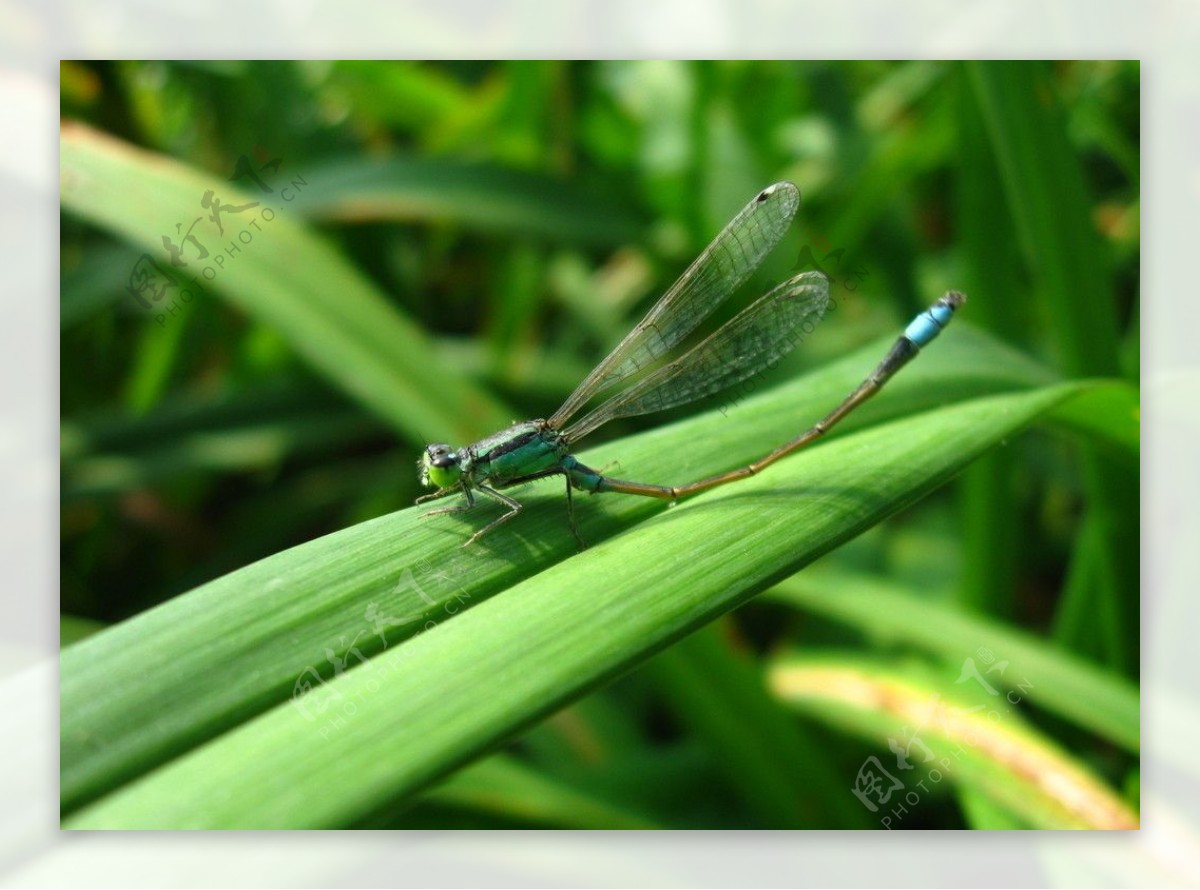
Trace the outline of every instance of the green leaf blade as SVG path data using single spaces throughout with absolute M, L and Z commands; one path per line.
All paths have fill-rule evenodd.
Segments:
M 415 791 L 779 580 L 940 484 L 973 458 L 1059 403 L 1086 389 L 1088 384 L 1067 384 L 1023 393 L 982 398 L 845 437 L 738 486 L 698 497 L 618 535 L 414 636 L 333 679 L 309 703 L 309 715 L 294 703 L 283 704 L 80 811 L 66 822 L 67 827 L 314 827 L 340 825 Z M 313 708 L 353 701 L 355 710 L 336 723 L 311 719 Z M 419 521 L 408 512 L 376 521 L 400 530 Z M 353 724 L 355 746 L 337 746 L 336 735 Z M 473 557 L 441 551 L 451 564 Z

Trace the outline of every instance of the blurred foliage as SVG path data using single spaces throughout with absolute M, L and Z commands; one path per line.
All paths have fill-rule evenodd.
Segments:
M 837 308 L 771 378 L 783 382 L 888 334 L 951 286 L 971 295 L 958 324 L 973 324 L 1028 362 L 1027 381 L 1113 377 L 1137 386 L 1139 367 L 1140 68 L 1136 62 L 962 63 L 922 62 L 62 62 L 63 178 L 61 333 L 63 643 L 83 653 L 111 625 L 287 548 L 410 505 L 418 492 L 413 462 L 424 441 L 481 437 L 509 419 L 547 416 L 750 195 L 779 178 L 797 182 L 804 197 L 794 229 L 746 290 L 756 292 L 808 261 L 832 274 Z M 867 756 L 896 763 L 877 724 L 768 688 L 796 652 L 830 651 L 838 666 L 929 688 L 930 670 L 952 685 L 964 660 L 995 638 L 997 659 L 1040 650 L 1045 677 L 1063 688 L 1024 698 L 1021 732 L 1044 733 L 1034 750 L 1069 751 L 1081 773 L 1117 790 L 1137 787 L 1136 692 L 1139 635 L 1137 422 L 1120 390 L 1104 389 L 976 462 L 951 485 L 829 555 L 812 594 L 765 597 L 531 729 L 501 755 L 468 767 L 418 801 L 360 817 L 369 825 L 772 827 L 878 825 L 849 791 Z M 1045 807 L 1015 808 L 992 761 L 958 792 L 943 784 L 904 820 L 903 827 L 939 828 L 1058 824 Z M 171 237 L 199 276 L 198 242 L 217 266 L 210 287 L 186 301 L 130 293 L 141 257 L 174 269 L 157 236 Z M 941 648 L 911 628 L 890 634 L 879 620 L 906 597 L 941 616 L 979 622 Z M 714 408 L 713 404 L 613 425 L 597 441 Z M 788 751 L 821 752 L 820 776 L 788 762 Z M 268 205 L 278 227 L 235 241 Z M 220 234 L 202 197 L 211 189 L 225 206 Z M 846 592 L 856 610 L 818 606 Z M 644 477 L 631 463 L 621 475 L 669 483 L 691 478 Z M 241 702 L 240 721 L 268 704 Z M 190 729 L 191 745 L 222 729 Z M 1071 708 L 1069 688 L 1095 707 Z

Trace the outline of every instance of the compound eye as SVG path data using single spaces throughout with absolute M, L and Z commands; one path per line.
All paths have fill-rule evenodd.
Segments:
M 452 451 L 448 445 L 442 444 L 435 444 L 428 447 L 427 452 L 430 465 L 442 469 L 450 468 L 458 463 L 458 455 Z

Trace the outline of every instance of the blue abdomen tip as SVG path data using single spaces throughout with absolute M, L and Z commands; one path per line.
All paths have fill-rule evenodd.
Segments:
M 906 328 L 904 336 L 919 346 L 923 346 L 935 338 L 942 327 L 930 312 L 926 311 L 917 316 Z
M 904 336 L 919 347 L 923 346 L 932 341 L 949 322 L 952 318 L 955 310 L 965 301 L 965 296 L 957 292 L 949 292 L 946 296 L 940 299 L 931 307 L 917 316 L 906 329 Z

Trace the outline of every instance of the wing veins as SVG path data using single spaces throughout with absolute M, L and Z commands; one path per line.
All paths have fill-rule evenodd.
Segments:
M 564 434 L 569 441 L 579 439 L 613 419 L 666 410 L 719 392 L 756 374 L 789 352 L 806 336 L 820 319 L 829 302 L 829 281 L 821 272 L 809 271 L 791 278 L 767 293 L 681 357 L 638 381 L 634 386 L 604 403 L 567 429 Z
M 732 219 L 623 340 L 601 361 L 548 421 L 550 427 L 559 428 L 597 393 L 608 389 L 652 364 L 695 329 L 716 307 L 744 282 L 779 241 L 790 225 L 799 203 L 799 193 L 794 184 L 784 181 L 765 188 Z

